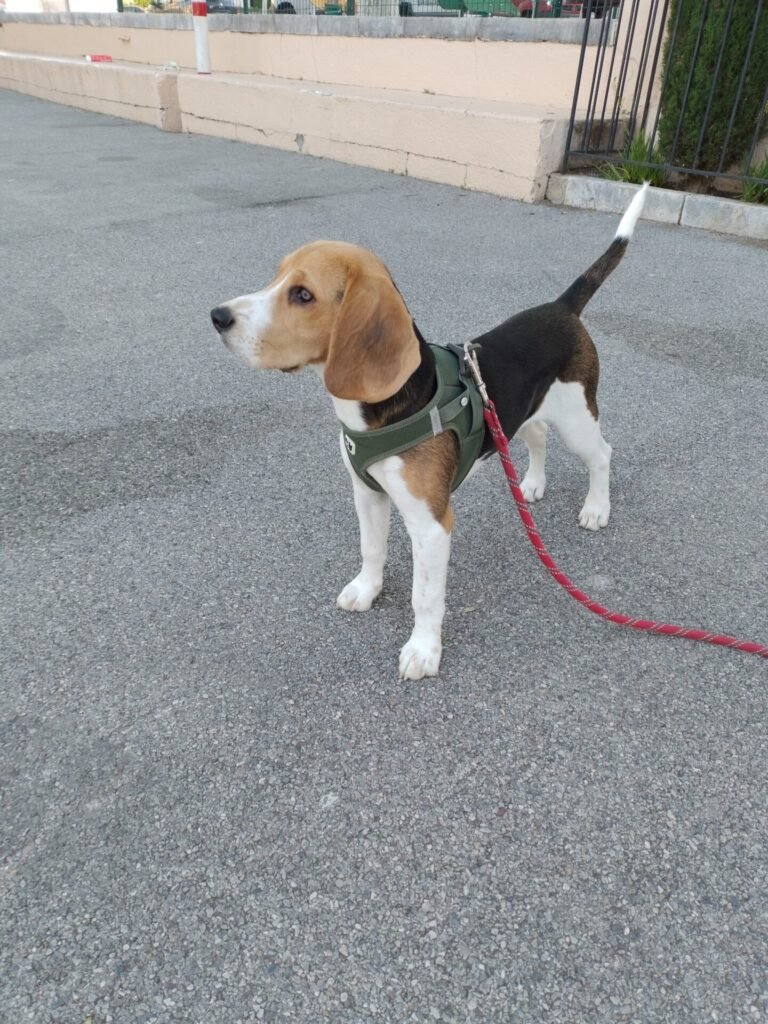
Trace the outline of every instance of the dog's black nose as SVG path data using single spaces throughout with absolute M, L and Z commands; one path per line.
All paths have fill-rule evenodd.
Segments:
M 235 318 L 230 309 L 226 306 L 220 306 L 213 309 L 210 314 L 214 327 L 220 333 L 230 328 L 235 323 Z

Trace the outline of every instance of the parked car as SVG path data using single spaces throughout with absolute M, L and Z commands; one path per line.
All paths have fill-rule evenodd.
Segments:
M 534 0 L 512 0 L 522 17 L 532 17 L 533 5 Z M 536 0 L 536 10 L 537 16 L 547 16 L 551 15 L 553 9 L 550 0 Z

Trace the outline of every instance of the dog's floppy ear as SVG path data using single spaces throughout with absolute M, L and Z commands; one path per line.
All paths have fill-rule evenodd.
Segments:
M 335 397 L 371 403 L 389 398 L 399 390 L 420 364 L 419 345 L 412 326 L 411 318 L 400 295 L 389 278 L 383 274 L 369 275 L 353 269 L 349 274 L 340 309 L 332 330 L 324 377 L 326 388 Z

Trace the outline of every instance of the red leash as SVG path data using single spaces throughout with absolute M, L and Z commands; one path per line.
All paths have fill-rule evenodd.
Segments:
M 603 619 L 638 630 L 693 640 L 730 648 L 768 658 L 768 646 L 723 635 L 635 618 L 609 610 L 588 597 L 559 569 L 547 551 L 535 526 L 526 501 L 519 487 L 516 473 L 510 457 L 507 438 L 504 434 L 493 403 L 488 397 L 483 386 L 481 390 L 485 399 L 484 418 L 500 456 L 510 491 L 524 526 L 540 560 L 558 583 L 578 602 Z

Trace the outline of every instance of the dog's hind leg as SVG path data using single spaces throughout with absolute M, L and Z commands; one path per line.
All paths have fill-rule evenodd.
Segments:
M 589 490 L 579 516 L 579 525 L 590 530 L 596 530 L 607 525 L 610 515 L 609 473 L 612 449 L 603 438 L 599 423 L 590 408 L 583 383 L 556 380 L 550 388 L 536 416 L 555 426 L 568 448 L 582 459 L 589 472 Z
M 546 457 L 547 427 L 546 423 L 539 421 L 528 421 L 519 428 L 515 436 L 523 440 L 528 449 L 529 463 L 527 471 L 521 483 L 521 489 L 526 502 L 534 502 L 539 500 L 543 497 L 546 485 L 545 462 Z

